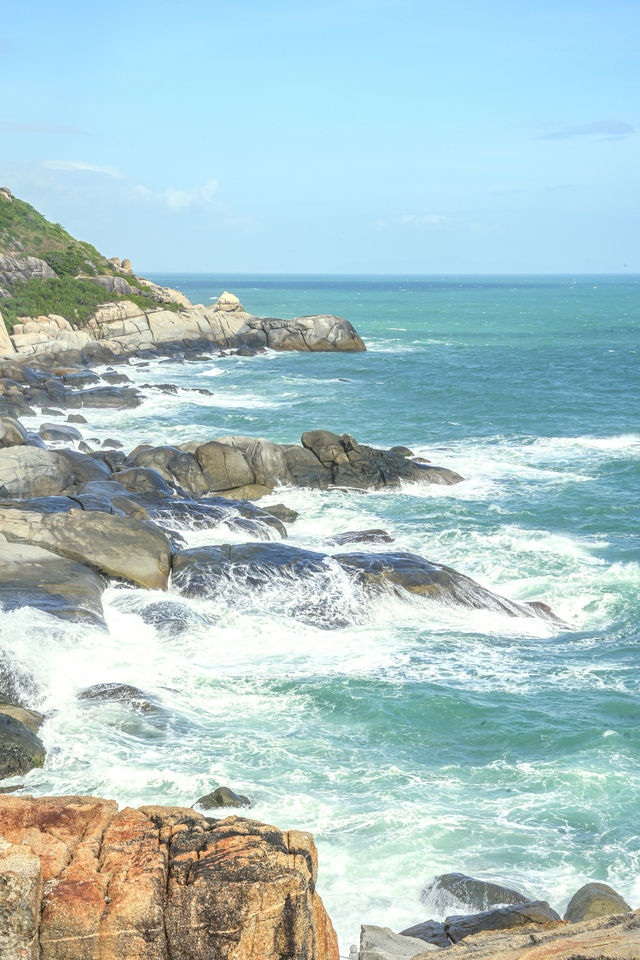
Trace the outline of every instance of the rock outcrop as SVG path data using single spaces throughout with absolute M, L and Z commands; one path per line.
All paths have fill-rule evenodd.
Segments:
M 0 874 L 0 921 L 4 909 L 12 919 L 0 933 L 5 938 L 2 956 L 8 960 L 196 960 L 207 957 L 223 960 L 339 960 L 335 934 L 316 889 L 317 856 L 311 835 L 297 831 L 285 831 L 237 816 L 215 821 L 186 809 L 150 806 L 118 811 L 115 802 L 88 797 L 0 797 Z
M 311 351 L 362 351 L 366 349 L 362 339 L 348 321 L 339 317 L 323 315 L 286 320 L 271 318 L 259 318 L 247 313 L 237 299 L 227 293 L 211 306 L 193 305 L 178 291 L 148 283 L 147 288 L 159 306 L 142 307 L 130 300 L 122 299 L 101 305 L 83 329 L 74 329 L 66 321 L 62 324 L 52 315 L 16 324 L 8 340 L 3 338 L 5 354 L 17 353 L 21 357 L 65 356 L 74 351 L 82 351 L 88 355 L 99 343 L 102 355 L 127 356 L 151 349 L 196 342 L 205 347 L 227 350 L 238 348 Z M 135 289 L 123 276 L 87 278 L 113 295 L 131 295 Z M 183 309 L 169 309 L 162 304 L 177 305 Z
M 589 921 L 601 917 L 628 912 L 632 909 L 627 902 L 610 886 L 601 882 L 594 882 L 583 885 L 574 895 L 568 905 L 564 917 L 565 922 L 576 923 L 583 921 Z

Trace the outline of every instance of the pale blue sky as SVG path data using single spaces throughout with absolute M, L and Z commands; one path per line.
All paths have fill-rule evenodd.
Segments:
M 445 273 L 640 271 L 640 94 L 638 50 L 640 3 L 620 0 L 538 0 L 534 3 L 421 0 L 186 0 L 182 4 L 112 0 L 107 4 L 4 1 L 0 35 L 3 96 L 0 108 L 0 182 L 109 256 L 128 256 L 139 271 Z

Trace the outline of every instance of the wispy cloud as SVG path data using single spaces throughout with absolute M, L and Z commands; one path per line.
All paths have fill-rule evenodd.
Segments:
M 53 160 L 49 161 L 44 161 L 44 166 L 48 169 L 57 171 L 72 172 L 87 172 L 117 178 L 121 178 L 122 175 L 116 167 L 98 165 L 82 161 L 68 160 Z
M 635 132 L 635 128 L 630 124 L 623 121 L 612 121 L 604 120 L 581 125 L 564 128 L 541 135 L 535 139 L 550 140 L 560 140 L 581 137 L 596 137 L 602 139 L 621 139 Z
M 396 227 L 418 228 L 426 226 L 436 226 L 445 223 L 449 218 L 442 214 L 430 212 L 429 213 L 413 214 L 403 214 L 381 219 L 374 221 L 371 225 L 373 229 L 380 230 L 388 229 Z
M 186 190 L 169 187 L 160 192 L 159 196 L 169 209 L 178 212 L 185 210 L 197 204 L 211 202 L 218 189 L 219 184 L 216 178 L 212 178 L 203 185 L 192 190 Z
M 89 136 L 88 132 L 76 127 L 40 122 L 33 122 L 29 123 L 9 121 L 0 121 L 0 130 L 7 132 L 18 132 L 56 134 Z

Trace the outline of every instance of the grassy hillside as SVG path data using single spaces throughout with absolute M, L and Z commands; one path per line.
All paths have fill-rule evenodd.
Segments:
M 73 238 L 60 224 L 52 223 L 28 203 L 15 197 L 11 200 L 0 195 L 0 253 L 16 256 L 34 256 L 47 262 L 59 277 L 75 277 L 79 275 L 105 275 L 116 273 L 113 265 L 90 244 Z
M 135 274 L 121 274 L 92 244 L 74 239 L 60 224 L 50 222 L 30 204 L 11 195 L 5 190 L 0 190 L 0 254 L 21 258 L 29 256 L 44 260 L 56 274 L 56 279 L 30 279 L 25 282 L 18 280 L 4 287 L 5 296 L 0 295 L 0 311 L 10 331 L 18 318 L 55 313 L 80 326 L 87 322 L 100 304 L 126 299 L 132 300 L 144 309 L 157 306 L 148 289 L 141 284 Z M 121 275 L 136 292 L 122 297 L 111 293 L 85 278 L 93 276 L 112 276 Z M 172 304 L 163 304 L 164 309 L 179 310 L 179 306 Z

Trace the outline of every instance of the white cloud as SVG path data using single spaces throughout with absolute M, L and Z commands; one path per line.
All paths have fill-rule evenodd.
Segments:
M 179 212 L 184 210 L 194 205 L 211 202 L 219 186 L 217 179 L 212 178 L 202 186 L 189 191 L 184 190 L 171 187 L 167 188 L 159 193 L 161 198 L 171 210 Z
M 44 162 L 44 166 L 48 169 L 52 170 L 74 172 L 78 171 L 94 173 L 116 178 L 120 178 L 122 176 L 119 170 L 113 166 L 102 166 L 82 161 L 75 161 L 53 160 Z
M 568 127 L 541 135 L 536 139 L 553 140 L 561 140 L 586 136 L 594 136 L 600 139 L 620 139 L 633 133 L 635 129 L 631 124 L 621 121 L 604 120 L 577 126 Z

